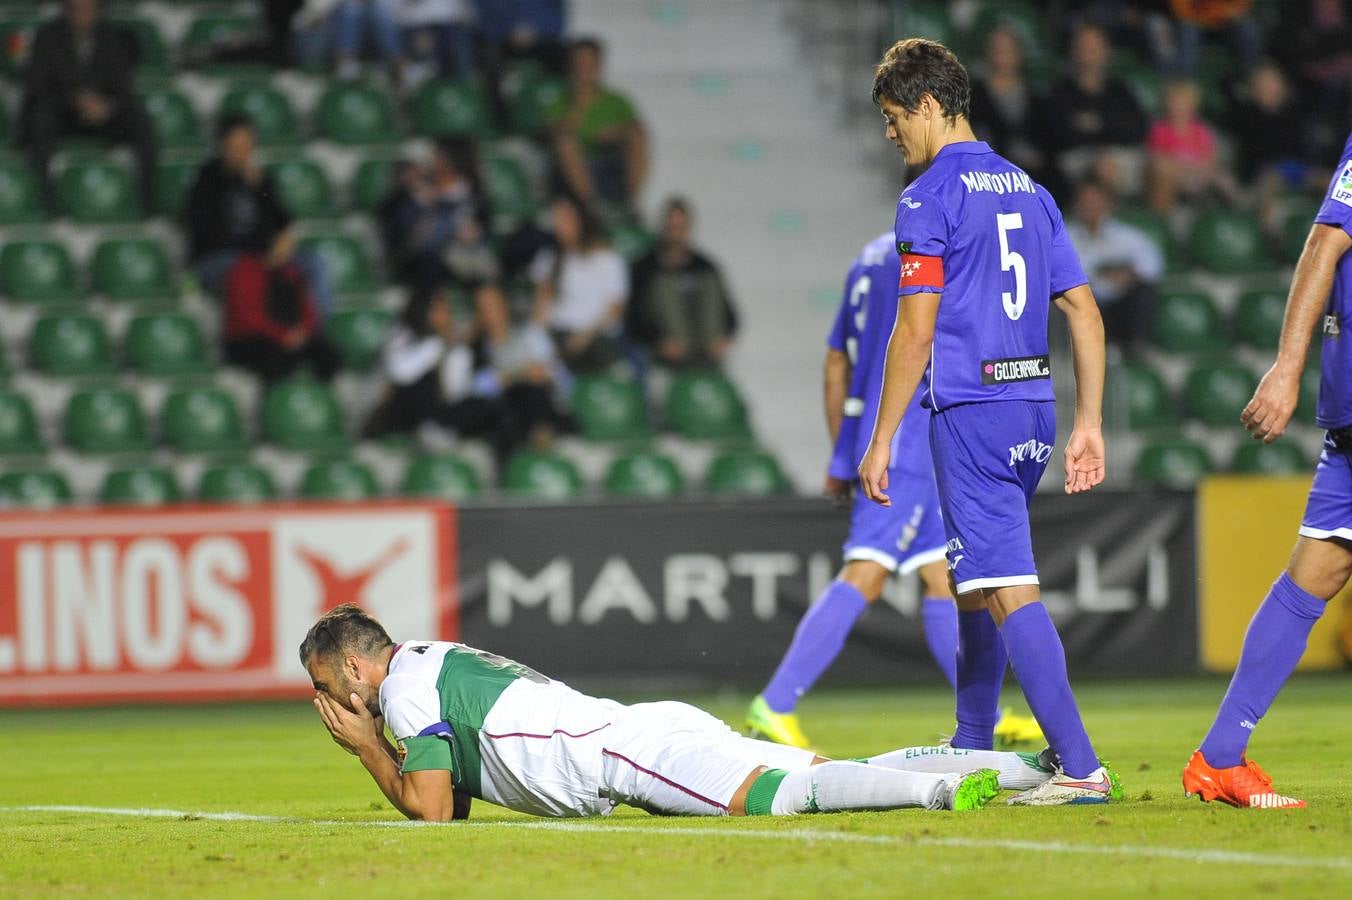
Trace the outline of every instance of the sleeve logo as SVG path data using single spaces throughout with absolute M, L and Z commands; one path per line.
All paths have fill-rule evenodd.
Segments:
M 944 288 L 944 270 L 941 257 L 902 253 L 898 288 L 918 286 Z
M 1352 159 L 1349 159 L 1342 168 L 1335 181 L 1330 194 L 1330 199 L 1352 207 Z
M 899 202 L 903 205 L 912 210 L 920 208 L 923 204 L 918 201 L 913 201 L 910 197 L 902 196 Z

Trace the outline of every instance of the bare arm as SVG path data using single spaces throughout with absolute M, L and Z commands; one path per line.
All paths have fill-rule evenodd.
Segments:
M 1254 438 L 1270 444 L 1284 433 L 1298 402 L 1301 374 L 1305 365 L 1310 340 L 1330 294 L 1337 264 L 1352 245 L 1352 236 L 1338 226 L 1314 224 L 1296 266 L 1285 312 L 1276 360 L 1261 381 L 1253 397 L 1241 414 L 1241 420 Z
M 1102 434 L 1102 409 L 1105 374 L 1105 340 L 1102 320 L 1092 292 L 1087 285 L 1079 285 L 1054 298 L 1056 305 L 1067 316 L 1072 346 L 1076 393 L 1075 423 L 1066 448 L 1066 493 L 1075 493 L 1089 490 L 1103 482 L 1105 475 L 1105 452 Z
M 826 355 L 823 373 L 823 389 L 824 409 L 829 435 L 833 444 L 838 439 L 843 415 L 843 407 L 847 398 L 851 369 L 848 356 L 845 352 L 830 347 Z
M 885 507 L 892 505 L 885 492 L 888 485 L 887 471 L 891 463 L 891 442 L 929 362 L 940 298 L 938 293 L 918 293 L 907 296 L 900 304 L 897 319 L 888 344 L 883 387 L 869 448 L 859 468 L 861 486 L 867 497 Z
M 408 818 L 427 821 L 450 821 L 455 811 L 451 774 L 448 770 L 431 770 L 400 773 L 393 749 L 376 726 L 376 721 L 356 694 L 351 697 L 355 712 L 346 709 L 325 694 L 317 694 L 315 701 L 316 708 L 335 742 L 358 758 L 392 805 Z
M 555 150 L 561 172 L 566 182 L 576 195 L 584 201 L 590 199 L 592 192 L 592 187 L 579 140 L 575 132 L 561 127 L 555 134 Z
M 637 197 L 646 178 L 649 162 L 649 149 L 645 130 L 639 122 L 634 121 L 627 130 L 624 145 L 626 161 L 626 181 L 630 197 Z

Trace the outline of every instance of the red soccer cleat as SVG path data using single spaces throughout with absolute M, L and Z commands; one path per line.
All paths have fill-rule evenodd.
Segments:
M 1245 760 L 1243 765 L 1220 769 L 1214 768 L 1205 760 L 1200 749 L 1194 752 L 1182 774 L 1183 785 L 1187 796 L 1198 796 L 1205 802 L 1217 800 L 1239 808 L 1268 809 L 1306 808 L 1306 803 L 1302 800 L 1281 795 L 1272 790 L 1272 779 L 1254 762 Z

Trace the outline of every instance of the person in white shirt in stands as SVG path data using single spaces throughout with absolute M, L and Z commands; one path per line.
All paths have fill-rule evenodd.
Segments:
M 555 246 L 540 251 L 530 265 L 530 276 L 536 290 L 536 320 L 546 325 L 553 335 L 564 363 L 572 373 L 603 371 L 619 358 L 621 324 L 630 289 L 628 268 L 622 256 L 609 246 L 601 225 L 588 210 L 569 197 L 560 195 L 553 203 L 551 214 Z
M 1114 217 L 1114 196 L 1102 182 L 1088 178 L 1077 189 L 1073 217 L 1066 222 L 1067 231 L 1078 254 L 1100 308 L 1108 344 L 1132 354 L 1149 339 L 1157 286 L 1164 272 L 1165 260 L 1162 251 L 1145 232 Z

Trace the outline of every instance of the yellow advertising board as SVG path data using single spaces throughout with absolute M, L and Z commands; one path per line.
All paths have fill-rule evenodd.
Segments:
M 1201 659 L 1207 671 L 1231 672 L 1237 664 L 1247 624 L 1274 580 L 1285 568 L 1296 539 L 1311 477 L 1215 476 L 1204 480 L 1198 494 L 1199 584 L 1199 634 Z M 1341 634 L 1348 627 L 1351 591 L 1344 589 L 1315 626 L 1299 668 L 1307 671 L 1345 668 Z

